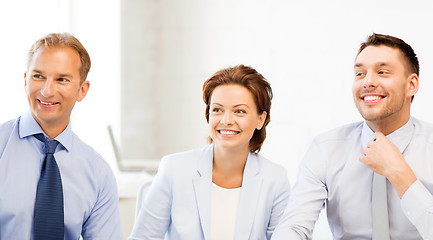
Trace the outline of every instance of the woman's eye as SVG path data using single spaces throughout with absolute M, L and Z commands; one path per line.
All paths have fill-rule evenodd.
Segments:
M 236 110 L 236 114 L 237 113 L 245 114 L 247 112 L 244 110 Z

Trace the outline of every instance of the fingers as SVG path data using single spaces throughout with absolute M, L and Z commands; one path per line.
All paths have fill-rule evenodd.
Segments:
M 386 138 L 384 134 L 378 131 L 375 132 L 375 137 L 376 139 L 374 140 L 383 140 L 381 139 Z
M 368 165 L 369 165 L 369 161 L 371 161 L 371 157 L 370 156 L 372 151 L 371 148 L 367 147 L 362 147 L 361 150 L 362 155 L 359 157 L 359 161 L 360 161 L 365 164 Z
M 377 131 L 376 133 L 375 131 L 375 139 L 369 142 L 368 141 L 367 147 L 369 148 L 373 147 L 373 146 L 381 143 L 382 142 L 387 140 L 386 136 L 382 133 Z
M 359 158 L 359 161 L 365 164 L 365 160 L 366 156 L 365 155 L 361 155 Z
M 369 150 L 369 148 L 367 147 L 362 147 L 361 149 L 361 153 L 364 155 L 366 155 Z
M 359 161 L 365 165 L 370 168 L 374 171 L 374 167 L 376 162 L 374 160 L 371 156 L 367 155 L 362 155 L 359 157 Z

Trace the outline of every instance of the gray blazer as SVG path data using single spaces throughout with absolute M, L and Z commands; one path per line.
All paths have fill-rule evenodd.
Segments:
M 210 211 L 213 155 L 213 143 L 204 148 L 166 156 L 162 160 L 157 174 L 154 179 L 151 187 L 137 218 L 131 235 L 130 240 L 141 239 L 186 239 L 191 240 L 210 239 Z M 288 200 L 290 188 L 286 172 L 284 168 L 266 159 L 258 154 L 249 153 L 244 171 L 235 235 L 235 239 L 269 239 L 284 211 Z

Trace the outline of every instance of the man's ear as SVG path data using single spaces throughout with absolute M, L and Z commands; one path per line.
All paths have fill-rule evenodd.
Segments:
M 88 81 L 84 81 L 81 85 L 79 91 L 79 95 L 77 99 L 78 102 L 82 101 L 87 94 L 88 91 L 90 86 L 90 82 Z
M 407 93 L 408 97 L 410 97 L 414 96 L 417 92 L 419 88 L 419 79 L 417 74 L 416 73 L 412 73 L 408 78 L 407 85 Z
M 28 86 L 27 85 L 27 74 L 28 73 L 24 72 L 24 82 L 25 80 L 24 85 L 25 83 L 24 87 Z

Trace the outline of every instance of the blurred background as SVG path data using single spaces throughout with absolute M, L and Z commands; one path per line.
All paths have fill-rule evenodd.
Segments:
M 91 86 L 88 95 L 81 103 L 77 103 L 72 118 L 73 130 L 86 142 L 94 147 L 108 162 L 118 177 L 123 229 L 125 237 L 129 235 L 134 220 L 135 196 L 138 186 L 150 176 L 146 173 L 129 173 L 120 171 L 116 159 L 142 166 L 152 171 L 161 157 L 167 154 L 201 147 L 206 144 L 207 130 L 201 91 L 203 82 L 218 70 L 239 64 L 252 66 L 268 79 L 274 91 L 274 96 L 267 139 L 262 148 L 262 155 L 286 167 L 292 186 L 295 181 L 299 164 L 314 136 L 343 124 L 362 120 L 353 103 L 351 92 L 353 76 L 353 62 L 360 43 L 374 32 L 400 37 L 413 47 L 420 61 L 420 88 L 412 105 L 412 115 L 433 123 L 433 113 L 429 107 L 433 100 L 433 33 L 429 26 L 433 22 L 432 7 L 430 1 L 364 1 L 274 0 L 268 1 L 240 0 L 45 0 L 0 1 L 0 31 L 0 65 L 2 76 L 0 82 L 0 122 L 15 118 L 28 110 L 24 87 L 24 75 L 27 51 L 37 39 L 51 32 L 69 32 L 76 36 L 88 50 L 92 60 L 92 67 L 88 76 Z M 315 231 L 314 239 L 332 239 L 323 213 Z M 106 126 L 111 126 L 119 148 L 119 155 L 115 154 Z

